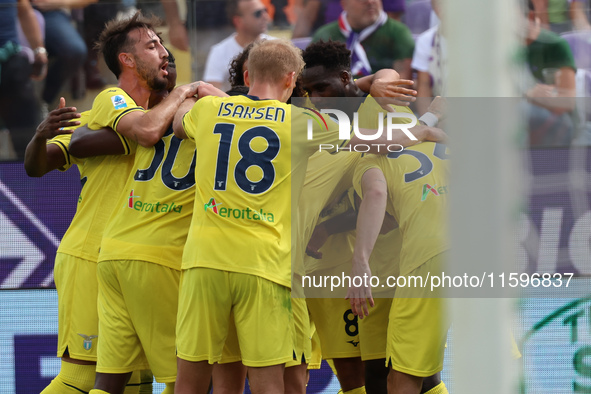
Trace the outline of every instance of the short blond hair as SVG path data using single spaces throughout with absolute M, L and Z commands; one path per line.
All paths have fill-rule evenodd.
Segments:
M 295 72 L 296 77 L 300 75 L 305 65 L 302 56 L 301 50 L 293 45 L 290 41 L 282 39 L 275 39 L 271 40 L 262 40 L 255 43 L 249 54 L 248 61 L 248 70 L 251 83 L 255 81 L 274 83 L 280 82 L 288 73 Z

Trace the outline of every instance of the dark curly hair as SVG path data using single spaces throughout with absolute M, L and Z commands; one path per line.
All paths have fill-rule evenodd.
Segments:
M 335 71 L 350 70 L 351 64 L 351 51 L 347 49 L 344 43 L 330 40 L 326 42 L 322 40 L 311 44 L 303 51 L 303 58 L 307 68 L 317 66 L 324 66 L 326 70 Z
M 229 72 L 230 74 L 229 79 L 230 85 L 234 88 L 238 86 L 245 86 L 244 78 L 243 73 L 243 67 L 248 58 L 249 53 L 252 48 L 254 43 L 252 43 L 245 47 L 243 51 L 234 58 L 231 63 Z

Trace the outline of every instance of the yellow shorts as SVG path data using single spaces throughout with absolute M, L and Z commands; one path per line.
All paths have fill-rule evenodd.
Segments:
M 319 337 L 317 331 L 313 322 L 311 321 L 312 336 L 311 341 L 311 359 L 308 365 L 308 370 L 315 369 L 320 369 L 321 367 L 322 359 L 321 346 Z
M 54 276 L 58 297 L 58 345 L 57 356 L 61 357 L 67 352 L 72 358 L 80 360 L 97 361 L 98 328 L 97 299 L 98 295 L 97 264 L 98 263 L 58 252 L 55 259 Z
M 359 357 L 361 354 L 358 323 L 358 318 L 351 312 L 349 301 L 339 298 L 308 298 L 307 301 L 312 320 L 314 323 L 320 340 L 322 356 L 325 359 Z
M 445 346 L 449 322 L 446 309 L 446 300 L 442 298 L 416 298 L 420 297 L 436 297 L 440 294 L 430 291 L 430 288 L 412 287 L 398 287 L 391 307 L 388 328 L 388 339 L 386 356 L 388 365 L 393 369 L 413 376 L 428 377 L 442 370 Z M 443 253 L 433 257 L 410 273 L 409 275 L 416 275 L 426 278 L 428 274 L 433 275 L 441 275 L 442 269 L 442 264 L 445 254 Z
M 241 361 L 241 356 L 236 329 L 234 316 L 233 311 L 230 315 L 230 319 L 228 329 L 228 335 L 224 344 L 221 358 L 219 362 L 220 364 L 231 363 Z
M 312 332 L 310 324 L 310 318 L 309 316 L 305 298 L 291 298 L 294 323 L 294 353 L 295 351 L 294 359 L 286 364 L 286 367 L 290 367 L 299 365 L 303 363 L 307 364 L 310 362 L 312 350 L 311 337 Z
M 163 383 L 174 382 L 176 377 L 175 330 L 177 314 L 180 272 L 162 265 L 141 261 L 118 260 L 98 262 L 99 294 L 98 298 L 99 320 L 99 327 L 101 338 L 101 345 L 98 351 L 97 372 L 108 373 L 124 373 L 136 370 L 151 369 L 156 380 Z
M 387 331 L 390 312 L 393 298 L 375 298 L 374 300 L 375 306 L 369 309 L 369 315 L 359 321 L 359 337 L 362 360 L 373 360 L 386 358 L 387 335 Z
M 292 360 L 294 353 L 293 343 L 294 333 L 291 297 L 288 288 L 257 276 L 206 268 L 191 268 L 182 272 L 179 299 L 179 308 L 177 328 L 177 354 L 179 358 L 194 362 L 206 360 L 212 364 L 221 360 L 223 348 L 228 334 L 230 322 L 230 313 L 234 313 L 235 325 L 243 364 L 252 367 L 261 367 L 282 364 Z

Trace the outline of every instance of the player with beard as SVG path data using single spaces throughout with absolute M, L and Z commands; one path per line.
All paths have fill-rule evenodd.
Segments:
M 151 92 L 164 89 L 167 85 L 167 60 L 168 54 L 155 30 L 159 22 L 156 18 L 147 19 L 138 12 L 132 18 L 120 21 L 114 20 L 107 24 L 100 37 L 97 46 L 103 54 L 106 64 L 118 79 L 118 87 L 104 89 L 94 100 L 88 127 L 92 129 L 110 127 L 118 133 L 137 142 L 140 146 L 151 147 L 161 138 L 171 121 L 177 108 L 185 99 L 196 94 L 199 83 L 188 84 L 175 88 L 158 106 L 147 112 Z
M 123 137 L 109 129 L 94 130 L 92 137 L 79 139 L 74 152 L 84 159 L 72 156 L 70 149 L 71 131 L 62 128 L 77 128 L 79 124 L 86 124 L 90 111 L 85 111 L 79 119 L 75 108 L 66 107 L 63 97 L 59 108 L 51 112 L 39 126 L 35 136 L 28 145 L 25 157 L 25 168 L 30 176 L 41 176 L 55 169 L 65 171 L 75 163 L 80 171 L 83 188 L 76 214 L 58 249 L 54 274 L 58 295 L 59 326 L 58 341 L 58 357 L 62 358 L 61 372 L 42 393 L 46 394 L 88 392 L 94 386 L 98 339 L 98 316 L 96 307 L 98 288 L 96 271 L 99 247 L 104 227 L 115 201 L 109 198 L 114 196 L 108 190 L 120 190 L 126 178 L 117 177 L 121 174 L 119 166 L 106 164 L 118 164 L 114 156 L 109 160 L 107 155 L 120 155 L 130 152 L 126 147 L 133 141 L 124 142 Z M 151 92 L 150 108 L 164 99 L 176 84 L 176 74 L 173 55 L 168 52 L 169 60 L 166 90 Z M 131 378 L 125 390 L 126 394 L 138 393 L 152 392 L 152 375 L 142 373 L 141 386 L 139 374 Z M 75 132 L 76 137 L 82 135 L 86 126 L 81 126 Z M 121 156 L 122 163 L 129 157 Z
M 113 210 L 102 237 L 97 271 L 101 277 L 99 285 L 99 326 L 101 341 L 98 352 L 99 373 L 95 385 L 105 392 L 120 392 L 133 370 L 151 368 L 157 381 L 166 383 L 165 393 L 173 393 L 176 375 L 175 326 L 181 256 L 192 211 L 194 184 L 195 148 L 174 137 L 171 127 L 153 147 L 141 147 L 135 141 L 112 139 L 113 131 L 108 129 L 91 130 L 87 128 L 77 131 L 73 139 L 71 152 L 79 157 L 94 153 L 94 147 L 110 139 L 110 144 L 122 151 L 129 145 L 135 153 L 132 171 L 126 175 L 125 184 L 117 190 L 118 198 L 112 202 Z M 165 91 L 154 92 L 150 99 L 152 105 L 163 99 L 174 88 L 176 77 L 173 57 L 169 54 L 168 75 L 169 85 Z M 207 91 L 211 85 L 203 84 L 199 92 Z M 156 286 L 160 291 L 154 292 Z
M 120 155 L 127 152 L 120 135 L 109 129 L 93 131 L 94 135 L 81 140 L 75 153 L 81 157 L 74 157 L 70 151 L 70 142 L 74 128 L 77 137 L 85 132 L 86 124 L 90 110 L 78 115 L 74 107 L 65 107 L 65 101 L 62 97 L 59 108 L 53 110 L 39 126 L 25 153 L 25 168 L 29 176 L 40 177 L 53 170 L 67 171 L 73 164 L 77 165 L 84 188 L 80 198 L 87 202 L 80 205 L 69 229 L 63 237 L 55 259 L 54 277 L 58 294 L 58 343 L 57 356 L 61 358 L 61 371 L 42 392 L 46 394 L 58 394 L 88 392 L 94 386 L 97 350 L 98 316 L 96 305 L 98 289 L 96 266 L 101 237 L 107 216 L 95 214 L 115 205 L 113 200 L 93 199 L 84 198 L 95 191 L 105 189 L 105 180 L 114 188 L 122 180 L 112 176 L 117 166 L 102 166 L 106 155 Z M 139 393 L 151 393 L 153 376 L 150 371 L 140 374 L 134 374 L 125 388 L 125 394 Z M 165 98 L 176 84 L 176 73 L 173 56 L 169 53 L 167 90 L 151 92 L 150 108 Z
M 89 174 L 79 200 L 78 212 L 84 210 L 85 206 L 99 204 L 102 208 L 86 220 L 104 223 L 110 217 L 112 202 L 116 201 L 133 166 L 136 145 L 151 147 L 161 139 L 171 122 L 176 108 L 187 98 L 196 94 L 199 83 L 194 83 L 176 88 L 158 105 L 147 112 L 151 91 L 165 89 L 168 83 L 167 76 L 168 54 L 154 28 L 159 21 L 152 19 L 147 19 L 138 13 L 129 19 L 109 22 L 101 34 L 98 45 L 109 68 L 119 80 L 118 87 L 105 89 L 96 98 L 89 114 L 87 126 L 92 130 L 108 127 L 114 130 L 120 138 L 125 155 L 104 156 Z M 96 392 L 120 393 L 121 382 L 125 383 L 129 377 L 119 368 L 126 367 L 122 354 L 106 354 L 98 352 L 97 361 Z M 123 293 L 114 291 L 105 294 L 104 283 L 113 279 L 112 272 L 104 272 L 100 265 L 96 267 L 98 279 L 99 315 L 109 306 L 115 305 L 113 297 L 123 300 Z M 120 331 L 109 336 L 110 332 L 102 327 L 116 326 L 132 320 L 130 314 L 139 313 L 138 309 L 128 308 L 120 312 L 128 314 L 115 321 L 100 321 L 100 342 L 106 345 L 117 342 L 121 338 Z M 89 232 L 82 221 L 78 227 L 71 226 L 70 231 L 88 235 L 78 238 L 80 243 L 86 243 L 91 239 L 100 246 L 102 232 Z M 74 137 L 69 147 L 71 152 L 75 152 L 79 143 Z M 156 375 L 161 381 L 170 382 L 169 376 Z M 87 187 L 91 178 L 95 178 L 92 191 Z M 127 272 L 130 276 L 141 277 L 139 272 Z M 106 298 L 111 300 L 107 306 L 99 301 Z M 100 247 L 94 249 L 96 262 Z M 70 254 L 75 253 L 76 245 L 72 244 Z M 124 353 L 126 349 L 120 347 L 120 353 Z M 133 369 L 144 369 L 140 366 Z

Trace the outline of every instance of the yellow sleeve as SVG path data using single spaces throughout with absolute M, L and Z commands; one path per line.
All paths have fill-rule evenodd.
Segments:
M 125 91 L 120 88 L 110 88 L 102 91 L 95 99 L 91 111 L 91 115 L 88 124 L 90 129 L 96 130 L 105 127 L 109 127 L 117 132 L 117 126 L 121 118 L 127 114 L 134 111 L 139 111 L 146 112 L 146 110 L 140 106 L 138 106 L 135 102 Z
M 124 155 L 128 155 L 135 154 L 135 153 L 137 149 L 137 142 L 126 137 L 122 135 L 117 132 L 115 132 L 121 141 L 122 144 L 125 150 L 125 151 Z
M 183 117 L 183 126 L 185 133 L 190 140 L 194 141 L 198 125 L 198 114 L 201 108 L 208 105 L 212 106 L 212 108 L 216 105 L 216 101 L 222 100 L 218 97 L 212 96 L 206 96 L 199 99 L 193 106 Z

